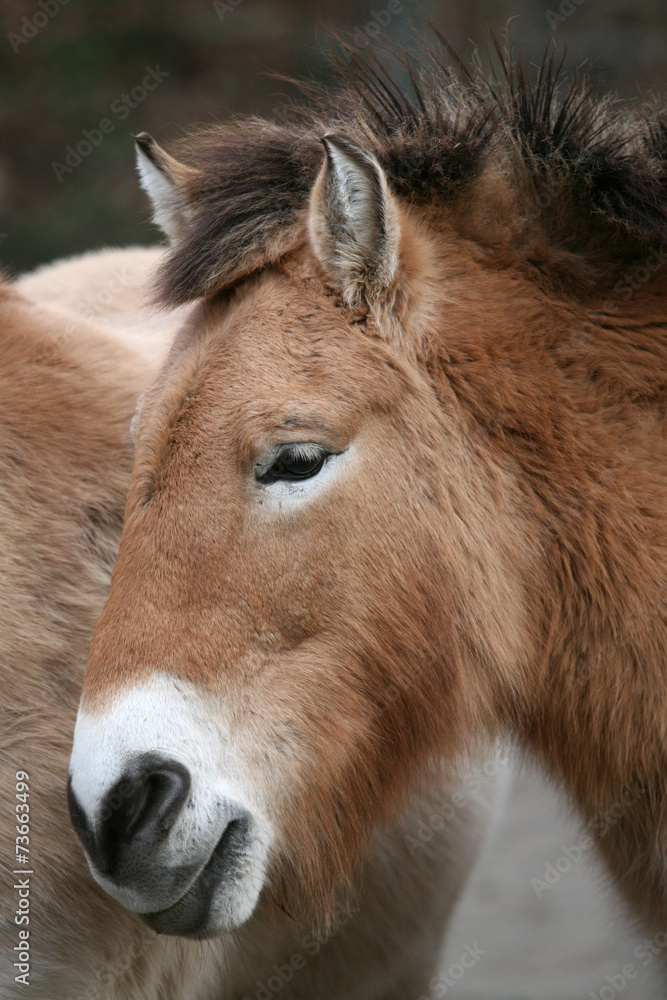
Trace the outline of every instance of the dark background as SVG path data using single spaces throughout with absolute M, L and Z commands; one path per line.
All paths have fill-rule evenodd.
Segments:
M 489 44 L 489 26 L 501 35 L 507 27 L 529 61 L 538 61 L 555 23 L 557 42 L 567 44 L 569 66 L 585 65 L 599 75 L 602 85 L 638 102 L 651 93 L 664 93 L 667 0 L 452 0 L 448 3 L 403 1 L 398 13 L 396 0 L 217 0 L 220 14 L 211 0 L 40 0 L 3 0 L 0 12 L 0 261 L 11 270 L 22 270 L 53 258 L 94 247 L 156 241 L 156 234 L 148 223 L 148 208 L 135 180 L 132 133 L 147 129 L 163 144 L 193 123 L 250 113 L 270 116 L 288 89 L 269 75 L 274 72 L 332 80 L 327 54 L 341 51 L 330 31 L 332 27 L 352 38 L 360 48 L 371 35 L 375 13 L 391 39 L 410 44 L 414 27 L 426 13 L 453 45 L 464 55 Z M 65 164 L 67 146 L 75 146 L 106 117 L 114 128 L 73 168 L 58 179 L 52 163 Z M 122 117 L 112 109 L 142 83 L 148 66 L 169 75 Z

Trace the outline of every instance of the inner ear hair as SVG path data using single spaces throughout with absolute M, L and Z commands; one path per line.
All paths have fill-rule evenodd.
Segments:
M 322 138 L 325 154 L 325 164 L 313 191 L 309 226 L 314 249 L 321 263 L 339 285 L 346 301 L 353 305 L 363 298 L 373 298 L 392 282 L 397 267 L 399 227 L 383 170 L 376 158 L 339 133 L 327 133 Z
M 137 165 L 142 186 L 148 194 L 153 206 L 153 220 L 172 241 L 178 238 L 186 228 L 190 215 L 188 204 L 188 183 L 198 175 L 198 171 L 181 163 L 161 148 L 150 134 L 143 132 L 134 137 L 137 154 Z
M 342 136 L 327 133 L 322 139 L 328 161 L 327 182 L 330 188 L 330 197 L 327 204 L 332 229 L 337 226 L 341 228 L 337 234 L 340 238 L 351 237 L 370 255 L 376 256 L 381 249 L 386 224 L 381 171 L 376 161 Z

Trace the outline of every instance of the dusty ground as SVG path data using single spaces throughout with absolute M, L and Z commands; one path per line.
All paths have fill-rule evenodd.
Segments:
M 453 924 L 443 962 L 443 970 L 450 970 L 449 983 L 443 978 L 432 997 L 451 997 L 457 1000 L 616 1000 L 667 1000 L 667 976 L 659 969 L 663 954 L 655 954 L 643 944 L 650 936 L 630 924 L 599 866 L 585 853 L 552 887 L 538 895 L 530 879 L 543 879 L 548 862 L 554 866 L 575 843 L 581 831 L 561 802 L 534 773 L 524 771 L 513 776 L 504 816 L 474 875 Z M 461 974 L 460 958 L 467 951 L 469 968 Z

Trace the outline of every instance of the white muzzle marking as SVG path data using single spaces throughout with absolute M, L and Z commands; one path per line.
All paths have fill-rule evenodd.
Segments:
M 158 929 L 174 933 L 204 933 L 240 925 L 251 915 L 265 881 L 267 861 L 274 834 L 258 795 L 211 699 L 207 700 L 193 684 L 173 676 L 156 673 L 143 683 L 120 694 L 103 713 L 78 712 L 70 768 L 70 788 L 90 833 L 90 841 L 81 836 L 91 872 L 100 885 L 124 906 L 139 913 L 174 912 Z M 167 823 L 152 822 L 150 838 L 143 831 L 132 832 L 138 821 L 132 812 L 151 819 L 151 810 L 146 803 L 150 783 L 137 781 L 136 804 L 126 802 L 113 789 L 129 787 L 127 778 L 145 760 L 173 762 L 174 768 L 189 776 L 176 816 Z M 90 845 L 105 838 L 105 858 L 114 857 L 114 863 L 101 864 L 98 853 Z M 113 809 L 126 810 L 122 838 L 117 835 L 119 819 Z M 141 765 L 147 772 L 157 769 Z

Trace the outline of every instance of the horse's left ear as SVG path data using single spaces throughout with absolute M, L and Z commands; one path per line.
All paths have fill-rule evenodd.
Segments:
M 149 196 L 153 206 L 153 220 L 160 227 L 170 240 L 175 240 L 184 230 L 189 219 L 188 199 L 188 183 L 198 175 L 198 171 L 179 162 L 162 149 L 148 133 L 143 132 L 134 137 L 136 147 L 137 163 L 141 184 Z
M 309 213 L 309 231 L 315 253 L 330 277 L 339 286 L 347 305 L 355 305 L 362 297 L 372 303 L 393 281 L 397 271 L 400 240 L 400 227 L 397 212 L 382 168 L 375 158 L 342 135 L 329 133 L 322 138 L 325 151 L 324 164 L 312 190 Z

